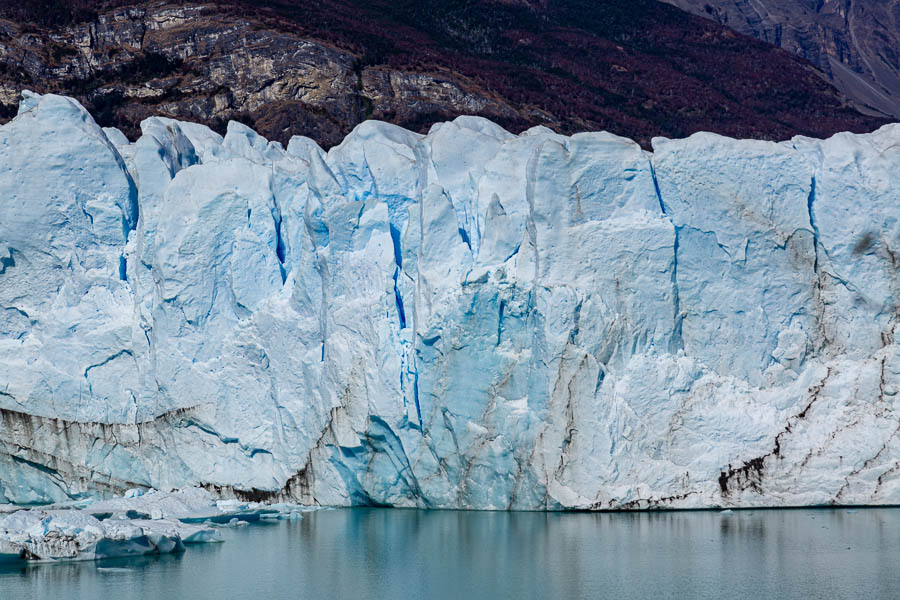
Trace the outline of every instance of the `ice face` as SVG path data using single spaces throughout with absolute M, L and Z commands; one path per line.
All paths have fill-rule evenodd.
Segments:
M 900 364 L 895 331 L 900 311 L 900 124 L 869 134 L 773 143 L 699 134 L 683 140 L 654 140 L 652 154 L 625 139 L 601 132 L 564 137 L 540 127 L 516 136 L 481 118 L 461 117 L 422 136 L 385 123 L 367 121 L 327 153 L 306 138 L 293 138 L 286 149 L 233 122 L 223 138 L 199 125 L 152 117 L 142 124 L 143 137 L 131 144 L 117 130 L 102 130 L 73 99 L 28 94 L 17 117 L 0 130 L 0 500 L 35 503 L 143 489 L 200 485 L 224 497 L 316 503 L 500 509 L 695 507 L 900 502 L 900 418 L 896 415 Z

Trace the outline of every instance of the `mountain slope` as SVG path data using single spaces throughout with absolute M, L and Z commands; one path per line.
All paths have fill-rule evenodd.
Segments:
M 862 105 L 900 119 L 900 0 L 663 0 L 688 11 L 712 19 L 737 31 L 782 47 L 805 58 L 821 69 L 839 90 Z
M 463 114 L 483 115 L 516 132 L 539 123 L 565 133 L 603 129 L 634 138 L 647 148 L 652 136 L 680 137 L 703 129 L 737 137 L 784 139 L 798 133 L 823 137 L 842 130 L 871 131 L 886 121 L 859 113 L 807 63 L 786 52 L 733 33 L 730 29 L 652 0 L 548 3 L 430 0 L 415 2 L 341 0 L 307 3 L 271 0 L 235 1 L 214 4 L 110 1 L 97 3 L 46 0 L 42 3 L 3 3 L 0 24 L 0 100 L 9 119 L 22 88 L 71 94 L 85 103 L 103 125 L 116 125 L 134 138 L 141 120 L 154 113 L 202 122 L 222 131 L 228 119 L 242 120 L 269 138 L 285 142 L 294 134 L 305 134 L 330 147 L 364 119 L 378 117 L 424 133 L 432 123 Z

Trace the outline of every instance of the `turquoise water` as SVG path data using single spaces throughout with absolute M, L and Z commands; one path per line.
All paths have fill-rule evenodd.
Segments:
M 0 571 L 0 599 L 224 599 L 462 599 L 593 598 L 628 599 L 859 599 L 900 599 L 900 509 L 739 511 L 726 516 L 717 512 L 670 512 L 602 514 L 572 513 L 500 513 L 371 509 L 346 509 L 308 513 L 303 520 L 224 530 L 225 543 L 189 547 L 183 555 L 11 568 Z

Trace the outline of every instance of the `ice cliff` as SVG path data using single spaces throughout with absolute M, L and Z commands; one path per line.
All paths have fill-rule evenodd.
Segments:
M 618 508 L 900 503 L 900 355 L 896 333 L 900 310 L 900 123 L 869 134 L 773 143 L 697 134 L 683 140 L 656 139 L 651 153 L 606 132 L 561 136 L 539 127 L 516 136 L 483 119 L 463 117 L 433 127 L 426 137 L 374 120 L 361 124 L 338 146 L 325 153 L 309 139 L 294 138 L 286 149 L 233 122 L 224 138 L 199 125 L 151 117 L 134 144 L 116 130 L 104 130 L 71 98 L 26 94 L 16 118 L 0 130 L 0 501 L 36 503 L 118 493 L 130 488 L 201 486 L 223 497 L 312 503 L 515 509 Z

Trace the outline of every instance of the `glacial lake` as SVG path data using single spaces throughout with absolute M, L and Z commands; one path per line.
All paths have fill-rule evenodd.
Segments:
M 900 509 L 841 509 L 753 510 L 723 514 L 713 511 L 634 513 L 505 513 L 368 509 L 324 510 L 305 514 L 304 519 L 222 530 L 225 543 L 190 546 L 184 554 L 78 563 L 42 565 L 0 569 L 0 599 L 223 599 L 275 600 L 286 599 L 494 600 L 547 599 L 694 599 L 871 600 L 900 598 Z

